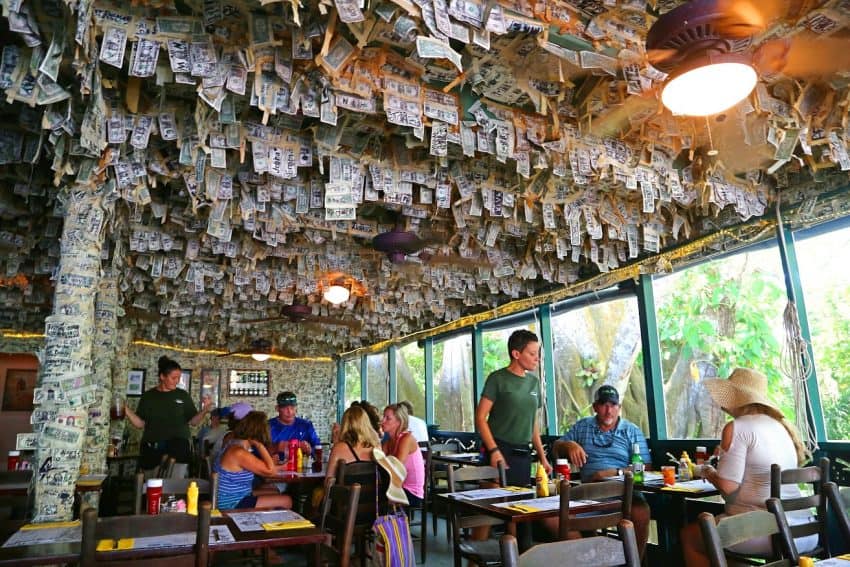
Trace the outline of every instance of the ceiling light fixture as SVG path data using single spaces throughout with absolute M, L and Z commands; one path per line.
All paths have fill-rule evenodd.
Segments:
M 721 56 L 707 56 L 696 59 L 686 70 L 677 72 L 664 87 L 661 97 L 664 105 L 674 114 L 690 116 L 706 116 L 713 115 L 728 109 L 747 97 L 755 87 L 758 77 L 753 67 L 747 63 L 744 57 L 725 54 Z
M 323 296 L 325 300 L 334 305 L 339 305 L 347 301 L 350 296 L 350 292 L 348 288 L 340 285 L 332 285 L 324 292 Z
M 259 362 L 264 362 L 270 358 L 272 354 L 262 353 L 251 353 L 251 358 Z

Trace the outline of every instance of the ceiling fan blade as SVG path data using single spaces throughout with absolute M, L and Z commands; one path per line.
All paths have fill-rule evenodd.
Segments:
M 358 321 L 351 321 L 332 317 L 312 316 L 305 320 L 311 323 L 316 323 L 325 325 L 344 326 L 353 330 L 359 330 L 362 324 Z
M 780 73 L 796 79 L 809 79 L 828 76 L 837 72 L 846 72 L 850 67 L 850 53 L 847 37 L 823 37 L 807 32 L 803 32 L 789 39 L 778 39 L 765 42 L 757 50 L 754 57 L 754 63 L 761 74 Z
M 592 134 L 601 137 L 614 137 L 629 130 L 656 113 L 659 108 L 659 100 L 649 96 L 630 96 L 622 104 L 615 106 L 591 121 L 590 128 Z
M 279 316 L 277 317 L 272 317 L 252 319 L 242 319 L 237 322 L 239 323 L 246 324 L 250 324 L 270 322 L 278 322 L 282 321 L 287 322 L 293 322 L 291 318 L 286 316 Z

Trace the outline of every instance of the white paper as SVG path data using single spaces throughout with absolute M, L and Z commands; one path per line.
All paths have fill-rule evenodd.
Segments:
M 48 527 L 24 530 L 18 530 L 4 543 L 2 547 L 10 547 L 51 544 L 54 543 L 71 543 L 81 541 L 82 533 L 81 524 L 76 526 L 54 527 Z
M 475 500 L 493 498 L 521 494 L 534 494 L 534 489 L 522 490 L 511 490 L 503 488 L 490 488 L 488 489 L 477 489 L 460 492 L 447 493 L 446 496 L 452 496 L 456 498 L 468 500 Z
M 518 505 L 531 507 L 541 511 L 556 510 L 560 508 L 560 496 L 552 496 L 548 497 L 523 500 L 494 504 L 494 506 L 502 508 L 509 508 Z M 569 500 L 570 509 L 578 507 L 594 505 L 600 502 L 592 500 Z
M 245 512 L 227 513 L 227 517 L 231 518 L 241 532 L 264 531 L 263 524 L 304 520 L 306 519 L 297 513 L 290 510 L 274 510 L 276 511 L 254 512 Z

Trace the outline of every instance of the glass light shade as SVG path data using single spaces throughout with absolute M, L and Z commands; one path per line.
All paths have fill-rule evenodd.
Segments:
M 270 354 L 262 353 L 251 353 L 251 358 L 259 362 L 263 362 L 269 359 L 271 356 Z
M 323 294 L 324 299 L 334 305 L 338 305 L 348 300 L 350 295 L 348 288 L 338 285 L 332 285 Z
M 693 116 L 709 116 L 723 111 L 733 106 L 751 93 L 757 82 L 757 74 L 751 65 L 735 62 L 723 62 L 700 66 L 672 78 L 664 88 L 661 96 L 663 104 L 675 114 Z

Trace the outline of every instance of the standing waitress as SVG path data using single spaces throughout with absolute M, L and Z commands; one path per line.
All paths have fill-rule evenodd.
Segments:
M 529 446 L 531 442 L 537 452 L 540 465 L 550 474 L 551 468 L 544 451 L 539 430 L 537 411 L 542 405 L 538 378 L 530 372 L 537 369 L 539 361 L 539 344 L 537 336 L 528 330 L 517 330 L 510 335 L 508 342 L 510 364 L 506 367 L 495 371 L 488 376 L 475 415 L 476 425 L 491 466 L 497 467 L 500 461 L 505 463 L 508 485 L 527 487 L 530 483 L 531 456 Z
M 163 355 L 158 362 L 159 383 L 156 387 L 146 391 L 141 397 L 138 407 L 135 412 L 129 407 L 125 408 L 127 417 L 133 426 L 144 430 L 141 441 L 140 464 L 147 478 L 151 476 L 154 469 L 160 464 L 163 454 L 175 458 L 174 477 L 185 478 L 191 454 L 191 446 L 189 425 L 196 426 L 201 422 L 211 406 L 211 399 L 206 396 L 202 402 L 202 410 L 198 412 L 189 394 L 185 390 L 177 388 L 182 372 L 179 363 Z

